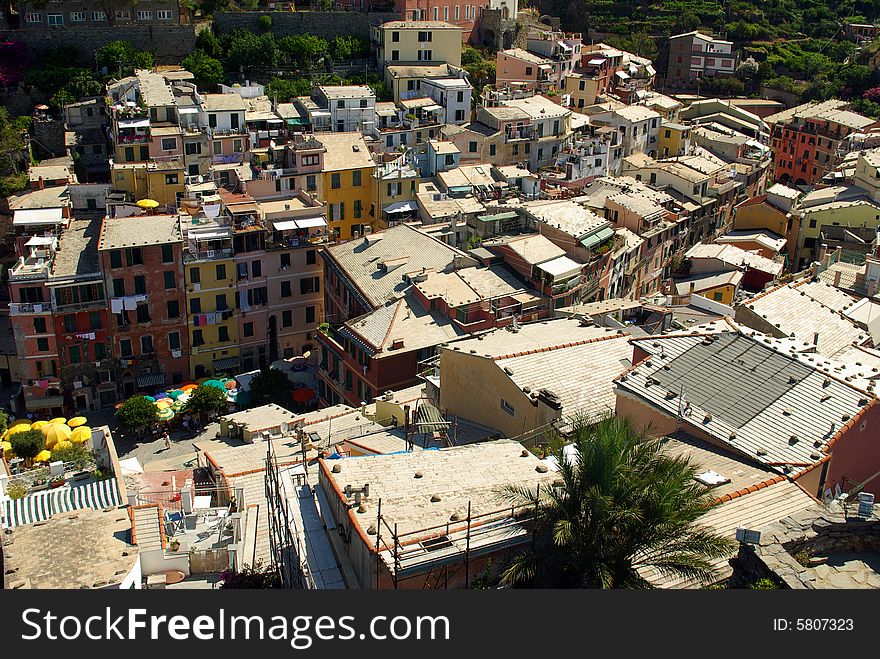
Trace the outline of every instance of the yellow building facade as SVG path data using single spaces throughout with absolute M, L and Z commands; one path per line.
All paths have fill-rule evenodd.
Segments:
M 658 153 L 661 158 L 681 156 L 686 154 L 690 139 L 690 127 L 679 124 L 668 122 L 663 122 L 659 130 L 658 139 Z
M 124 192 L 134 201 L 145 199 L 153 199 L 162 205 L 177 206 L 179 197 L 185 193 L 185 171 L 182 164 L 168 162 L 164 163 L 114 163 L 111 168 L 111 175 L 114 190 Z
M 238 311 L 236 303 L 235 270 L 233 259 L 223 254 L 223 258 L 192 260 L 185 264 L 188 331 L 190 335 L 191 357 L 190 361 L 191 377 L 196 379 L 220 372 L 230 372 L 230 360 L 237 360 L 239 356 L 239 332 Z
M 363 234 L 363 227 L 368 224 L 373 230 L 378 228 L 377 190 L 374 178 L 375 164 L 361 133 L 322 133 L 320 139 L 326 149 L 322 174 L 322 201 L 327 202 L 328 230 L 338 238 L 345 240 Z

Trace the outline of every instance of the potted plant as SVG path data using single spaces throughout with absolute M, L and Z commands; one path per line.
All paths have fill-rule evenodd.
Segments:
M 50 488 L 57 488 L 63 486 L 65 483 L 65 477 L 62 475 L 57 475 L 52 477 L 49 483 Z
M 175 552 L 179 551 L 180 547 L 180 542 L 179 540 L 175 538 L 170 541 L 169 546 L 170 551 Z

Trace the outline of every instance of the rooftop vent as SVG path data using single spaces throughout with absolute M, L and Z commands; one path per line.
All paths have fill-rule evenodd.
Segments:
M 796 444 L 798 441 L 798 436 L 795 434 L 793 434 L 789 437 L 788 442 L 791 446 L 792 445 Z
M 755 453 L 759 456 L 765 456 L 768 454 L 767 453 L 766 449 L 762 448 L 758 448 Z

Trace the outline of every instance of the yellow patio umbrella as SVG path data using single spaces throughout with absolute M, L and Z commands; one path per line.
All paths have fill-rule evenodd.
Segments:
M 146 209 L 155 209 L 160 205 L 159 202 L 151 199 L 146 198 L 138 201 L 136 204 L 138 207 Z
M 53 445 L 60 441 L 69 440 L 71 436 L 72 430 L 67 426 L 63 424 L 52 423 L 41 429 L 46 439 L 47 446 Z
M 73 446 L 73 442 L 66 440 L 59 441 L 53 448 L 52 450 L 53 454 L 55 451 L 72 448 Z
M 30 425 L 30 421 L 26 418 L 21 418 L 16 420 L 9 425 L 10 428 L 15 427 L 21 425 Z
M 91 429 L 87 426 L 79 426 L 73 430 L 70 436 L 70 441 L 79 444 L 84 443 L 91 438 Z
M 76 428 L 76 427 L 85 425 L 87 423 L 87 419 L 81 415 L 76 417 L 72 418 L 67 421 L 67 425 L 72 428 Z
M 8 429 L 6 434 L 9 435 L 20 432 L 24 432 L 32 429 L 31 423 L 22 423 L 20 424 L 14 425 Z
M 48 462 L 51 458 L 51 452 L 48 450 L 43 450 L 38 453 L 34 458 L 34 462 Z
M 38 420 L 31 425 L 31 429 L 34 430 L 38 430 L 44 427 L 49 424 L 49 422 L 45 420 Z
M 153 404 L 160 410 L 166 409 L 170 407 L 171 406 L 171 402 L 167 399 L 163 399 L 158 401 L 157 401 Z
M 52 424 L 65 424 L 67 423 L 67 419 L 63 417 L 57 417 L 52 419 L 47 423 Z

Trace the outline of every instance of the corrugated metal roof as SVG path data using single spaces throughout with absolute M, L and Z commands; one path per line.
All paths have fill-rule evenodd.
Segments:
M 791 474 L 824 458 L 823 448 L 847 420 L 855 416 L 869 401 L 868 395 L 764 344 L 759 340 L 736 333 L 726 332 L 713 337 L 683 335 L 634 340 L 635 345 L 653 356 L 617 381 L 618 390 L 705 432 L 733 450 L 769 466 L 778 472 L 785 473 L 781 465 L 796 465 Z

